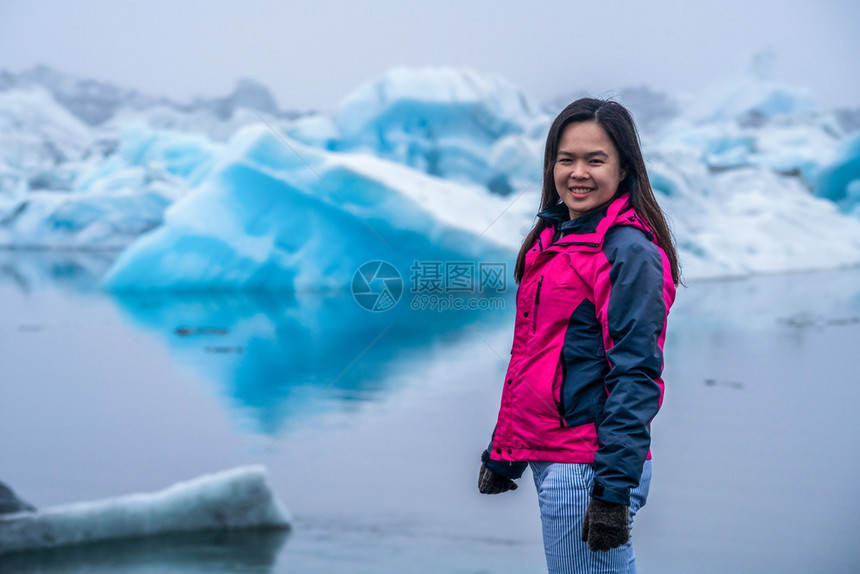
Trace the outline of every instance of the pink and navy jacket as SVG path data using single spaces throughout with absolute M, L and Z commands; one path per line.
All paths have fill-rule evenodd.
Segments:
M 527 253 L 524 274 L 517 293 L 517 312 L 511 358 L 505 379 L 499 415 L 490 446 L 483 459 L 491 469 L 511 478 L 520 477 L 528 461 L 541 461 L 594 464 L 596 477 L 592 495 L 607 501 L 629 505 L 629 490 L 638 484 L 645 459 L 650 457 L 650 423 L 662 403 L 664 385 L 661 377 L 667 314 L 676 294 L 669 261 L 650 230 L 629 205 L 627 193 L 612 201 L 607 207 L 571 221 L 563 203 L 537 214 L 552 223 Z

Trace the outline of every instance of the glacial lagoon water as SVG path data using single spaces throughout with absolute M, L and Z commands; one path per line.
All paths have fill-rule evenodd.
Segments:
M 252 463 L 266 464 L 276 491 L 296 518 L 291 534 L 211 534 L 111 543 L 0 558 L 1 572 L 510 573 L 541 572 L 544 568 L 536 497 L 528 473 L 515 492 L 490 498 L 476 493 L 478 458 L 492 429 L 510 344 L 514 305 L 509 292 L 500 310 L 414 311 L 405 298 L 389 311 L 368 313 L 348 293 L 112 296 L 95 288 L 110 258 L 100 256 L 5 253 L 0 255 L 0 478 L 38 508 L 159 488 L 201 474 Z M 860 336 L 860 268 L 832 272 L 783 274 L 728 281 L 694 282 L 679 291 L 666 344 L 666 399 L 653 427 L 654 480 L 649 501 L 638 517 L 634 535 L 640 573 L 844 573 L 860 571 L 856 493 L 860 484 L 860 379 L 857 373 Z

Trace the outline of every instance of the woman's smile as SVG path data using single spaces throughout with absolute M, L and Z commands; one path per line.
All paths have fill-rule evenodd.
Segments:
M 568 187 L 569 191 L 573 194 L 578 195 L 584 195 L 589 193 L 595 190 L 595 188 L 589 187 Z

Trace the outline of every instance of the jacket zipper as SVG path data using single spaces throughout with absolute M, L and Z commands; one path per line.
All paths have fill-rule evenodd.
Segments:
M 533 316 L 533 327 L 532 331 L 535 332 L 537 325 L 537 317 L 540 294 L 543 278 L 542 274 L 539 278 L 535 294 Z
M 564 416 L 564 383 L 566 380 L 566 366 L 563 360 L 563 351 L 560 360 L 562 360 L 562 379 L 560 384 L 558 401 L 556 402 L 557 412 L 558 410 L 559 424 L 560 428 L 565 428 L 567 425 Z
M 556 245 L 572 245 L 581 246 L 598 247 L 600 244 L 596 242 L 560 242 L 555 244 Z

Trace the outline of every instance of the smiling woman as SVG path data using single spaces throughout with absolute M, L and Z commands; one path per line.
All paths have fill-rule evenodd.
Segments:
M 666 320 L 680 274 L 673 240 L 649 182 L 632 117 L 622 105 L 611 101 L 583 98 L 567 106 L 551 125 L 545 149 L 543 190 L 538 221 L 524 241 L 514 273 L 519 282 L 514 339 L 496 426 L 479 475 L 479 491 L 492 495 L 516 488 L 515 482 L 530 465 L 538 493 L 547 565 L 550 573 L 636 572 L 630 534 L 636 512 L 645 504 L 650 484 L 650 423 L 663 402 L 663 345 L 666 333 Z

